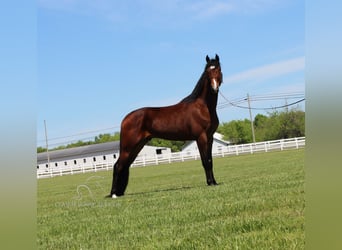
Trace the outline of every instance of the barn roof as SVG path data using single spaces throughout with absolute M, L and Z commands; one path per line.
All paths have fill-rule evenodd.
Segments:
M 50 160 L 54 160 L 64 158 L 71 157 L 75 158 L 80 157 L 91 154 L 95 155 L 104 152 L 112 151 L 114 153 L 115 151 L 119 151 L 119 147 L 120 143 L 119 141 L 112 141 L 114 142 L 109 142 L 105 143 L 88 145 L 84 146 L 66 149 L 51 151 L 49 152 L 49 156 Z M 47 152 L 42 152 L 44 153 L 38 153 L 37 156 L 37 162 L 46 161 L 47 157 Z

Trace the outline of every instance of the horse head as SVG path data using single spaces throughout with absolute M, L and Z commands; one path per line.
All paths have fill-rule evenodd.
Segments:
M 209 79 L 211 87 L 214 92 L 214 93 L 218 93 L 219 88 L 222 82 L 222 74 L 219 59 L 219 57 L 216 53 L 215 59 L 210 59 L 207 54 L 206 59 L 207 64 L 205 69 Z

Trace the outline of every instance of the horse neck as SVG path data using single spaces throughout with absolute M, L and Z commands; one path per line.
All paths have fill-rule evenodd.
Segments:
M 203 85 L 203 87 L 201 95 L 198 97 L 200 98 L 206 103 L 211 113 L 215 112 L 216 114 L 216 109 L 218 98 L 218 94 L 213 93 L 210 88 L 210 80 L 206 77 L 207 78 L 203 79 L 205 82 Z
M 217 100 L 217 94 L 212 93 L 210 89 L 210 81 L 208 77 L 204 71 L 199 80 L 191 94 L 183 99 L 181 102 L 192 102 L 198 99 L 202 99 L 204 103 L 206 103 L 211 113 L 216 112 Z

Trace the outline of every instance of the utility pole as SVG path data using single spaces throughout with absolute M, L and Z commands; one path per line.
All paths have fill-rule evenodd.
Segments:
M 288 105 L 287 98 L 285 98 L 285 110 L 287 114 L 288 112 Z
M 48 164 L 49 170 L 50 168 L 50 160 L 48 146 L 48 139 L 47 134 L 46 121 L 44 120 L 45 133 L 46 147 L 47 156 Z
M 254 130 L 253 119 L 251 110 L 250 101 L 249 95 L 247 92 L 247 98 L 249 110 L 251 124 L 252 134 L 253 139 L 253 143 L 255 143 L 255 134 Z

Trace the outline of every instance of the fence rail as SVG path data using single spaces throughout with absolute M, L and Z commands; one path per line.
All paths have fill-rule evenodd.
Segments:
M 261 152 L 279 151 L 291 149 L 297 149 L 305 147 L 305 137 L 294 138 L 277 140 L 246 144 L 223 146 L 216 149 L 213 153 L 213 157 L 223 157 L 235 155 L 250 154 Z M 71 174 L 102 171 L 105 170 L 112 170 L 115 161 L 113 159 L 105 161 L 86 164 L 82 164 L 71 166 L 64 166 L 42 170 L 37 170 L 37 178 L 46 178 Z M 175 162 L 181 162 L 189 160 L 194 160 L 201 159 L 198 150 L 195 151 L 185 151 L 159 155 L 158 154 L 149 157 L 143 156 L 138 156 L 132 165 L 132 167 L 141 167 L 151 165 L 167 164 Z

